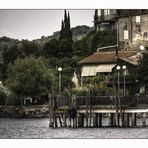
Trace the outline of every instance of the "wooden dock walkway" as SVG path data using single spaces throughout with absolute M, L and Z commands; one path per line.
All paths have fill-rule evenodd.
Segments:
M 139 117 L 140 116 L 142 124 L 145 128 L 146 124 L 146 119 L 148 112 L 148 96 L 141 96 L 137 98 L 137 97 L 133 96 L 129 96 L 117 98 L 108 97 L 100 96 L 89 97 L 85 96 L 75 96 L 71 98 L 66 97 L 60 98 L 60 103 L 62 104 L 57 104 L 57 106 L 55 107 L 50 107 L 50 122 L 49 126 L 52 127 L 73 127 L 77 128 L 82 127 L 103 127 L 103 118 L 106 118 L 108 121 L 108 125 L 111 127 L 136 127 L 137 123 L 137 117 Z M 56 103 L 51 102 L 50 104 L 54 104 Z

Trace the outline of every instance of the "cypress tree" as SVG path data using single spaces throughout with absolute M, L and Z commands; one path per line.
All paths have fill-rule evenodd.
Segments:
M 60 57 L 63 57 L 65 55 L 70 56 L 68 57 L 72 56 L 72 43 L 73 45 L 72 36 L 72 32 L 70 28 L 70 16 L 68 11 L 68 16 L 66 11 L 65 9 L 64 14 L 64 21 L 62 21 L 61 29 L 60 33 L 59 44 L 59 53 Z

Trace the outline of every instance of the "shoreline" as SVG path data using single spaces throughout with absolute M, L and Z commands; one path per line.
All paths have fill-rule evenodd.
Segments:
M 47 105 L 36 105 L 20 106 L 7 106 L 4 105 L 0 106 L 0 118 L 48 118 L 49 116 L 49 106 Z

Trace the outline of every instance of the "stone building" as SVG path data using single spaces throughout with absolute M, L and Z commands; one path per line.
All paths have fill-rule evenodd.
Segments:
M 140 46 L 143 45 L 144 47 L 148 47 L 148 10 L 145 10 L 138 9 L 134 10 L 117 10 L 117 27 L 118 37 L 117 35 L 118 41 L 118 50 L 140 50 Z
M 111 30 L 116 30 L 116 17 L 115 19 L 116 15 L 116 10 L 114 9 L 97 9 L 95 10 L 94 21 L 94 25 L 95 31 L 99 31 L 108 30 L 113 31 Z

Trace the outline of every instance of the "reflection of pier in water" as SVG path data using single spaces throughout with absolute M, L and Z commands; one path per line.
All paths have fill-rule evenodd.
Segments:
M 105 117 L 108 121 L 108 125 L 111 127 L 136 127 L 137 116 L 141 118 L 141 122 L 143 126 L 146 126 L 146 118 L 148 111 L 148 96 L 145 95 L 137 97 L 135 96 L 128 96 L 124 97 L 120 96 L 120 98 L 113 97 L 97 96 L 93 96 L 87 95 L 89 96 L 80 96 L 66 97 L 62 97 L 60 98 L 60 103 L 58 104 L 54 103 L 58 101 L 54 101 L 59 99 L 53 98 L 55 99 L 50 99 L 50 125 L 48 126 L 54 127 L 58 127 L 56 123 L 60 123 L 60 127 L 100 127 L 104 126 L 102 121 Z

